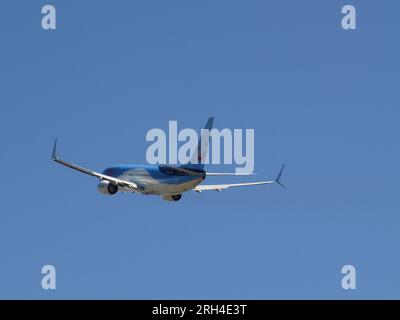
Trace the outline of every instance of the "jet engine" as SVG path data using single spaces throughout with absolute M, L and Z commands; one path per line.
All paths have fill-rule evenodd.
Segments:
M 181 199 L 182 195 L 181 194 L 178 194 L 174 195 L 162 195 L 162 198 L 167 201 L 179 201 Z
M 98 188 L 97 186 L 99 192 L 106 195 L 112 195 L 118 192 L 118 186 L 115 184 L 111 183 L 108 181 L 103 180 L 98 184 Z

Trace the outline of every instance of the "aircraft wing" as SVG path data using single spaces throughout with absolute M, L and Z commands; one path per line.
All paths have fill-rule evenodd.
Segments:
M 90 170 L 76 165 L 65 161 L 56 156 L 57 139 L 55 141 L 52 154 L 52 160 L 58 163 L 78 171 L 98 178 L 101 180 L 105 180 L 113 183 L 119 186 L 123 187 L 127 187 L 134 191 L 137 191 L 138 187 L 135 183 L 128 181 L 123 180 L 106 175 L 99 173 Z
M 250 186 L 266 184 L 272 184 L 277 182 L 275 181 L 261 181 L 257 182 L 241 183 L 232 184 L 228 184 L 210 185 L 200 185 L 196 186 L 193 190 L 197 192 L 207 191 L 212 190 L 217 191 L 221 191 L 228 188 L 235 187 Z
M 278 184 L 283 187 L 285 187 L 280 181 L 285 165 L 286 164 L 283 164 L 278 174 L 274 180 L 266 181 L 251 182 L 245 183 L 226 184 L 212 185 L 200 185 L 196 186 L 193 190 L 197 192 L 207 191 L 211 190 L 220 191 L 233 187 L 252 186 L 256 185 L 271 184 Z M 214 174 L 216 175 L 220 175 L 219 172 L 218 174 Z

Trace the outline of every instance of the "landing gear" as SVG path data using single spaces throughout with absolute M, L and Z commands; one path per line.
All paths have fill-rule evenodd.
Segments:
M 176 194 L 174 195 L 161 195 L 162 199 L 166 200 L 167 201 L 179 201 L 181 199 L 182 195 L 180 194 Z
M 182 195 L 180 194 L 176 194 L 178 195 L 173 195 L 171 196 L 174 201 L 179 201 L 181 199 Z

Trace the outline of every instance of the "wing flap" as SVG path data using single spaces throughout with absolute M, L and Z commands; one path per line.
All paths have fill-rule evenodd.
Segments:
M 252 186 L 257 185 L 270 184 L 277 183 L 274 181 L 260 181 L 256 182 L 243 183 L 229 184 L 209 185 L 200 185 L 196 186 L 193 190 L 197 192 L 208 191 L 212 190 L 216 191 L 220 191 L 233 187 Z

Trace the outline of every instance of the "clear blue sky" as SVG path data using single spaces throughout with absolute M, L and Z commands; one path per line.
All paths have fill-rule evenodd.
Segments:
M 398 15 L 400 4 L 395 1 L 77 1 L 8 1 L 0 5 L 0 131 L 2 179 L 0 186 L 0 298 L 131 298 L 135 299 L 216 298 L 236 299 L 299 298 L 400 298 L 400 278 L 399 127 L 399 92 L 400 56 Z M 209 115 L 214 115 L 216 128 L 255 128 L 255 178 L 273 178 L 282 162 L 288 163 L 283 179 L 289 188 L 274 186 L 234 189 L 223 192 L 186 193 L 179 203 L 170 203 L 155 197 L 127 194 L 107 198 L 96 191 L 97 180 L 52 163 L 49 158 L 53 141 L 58 136 L 60 154 L 66 159 L 96 170 L 118 163 L 145 163 L 146 133 L 152 127 L 168 128 L 168 120 L 177 120 L 182 127 L 201 128 Z M 57 31 L 41 30 L 41 7 L 49 2 L 57 8 Z M 352 3 L 357 9 L 357 31 L 341 30 L 341 6 Z M 351 264 L 357 268 L 357 291 L 341 290 L 341 266 Z M 53 264 L 57 271 L 57 290 L 45 292 L 41 287 L 41 266 Z M 208 183 L 241 181 L 245 178 L 213 177 Z M 220 171 L 233 169 L 216 167 Z

